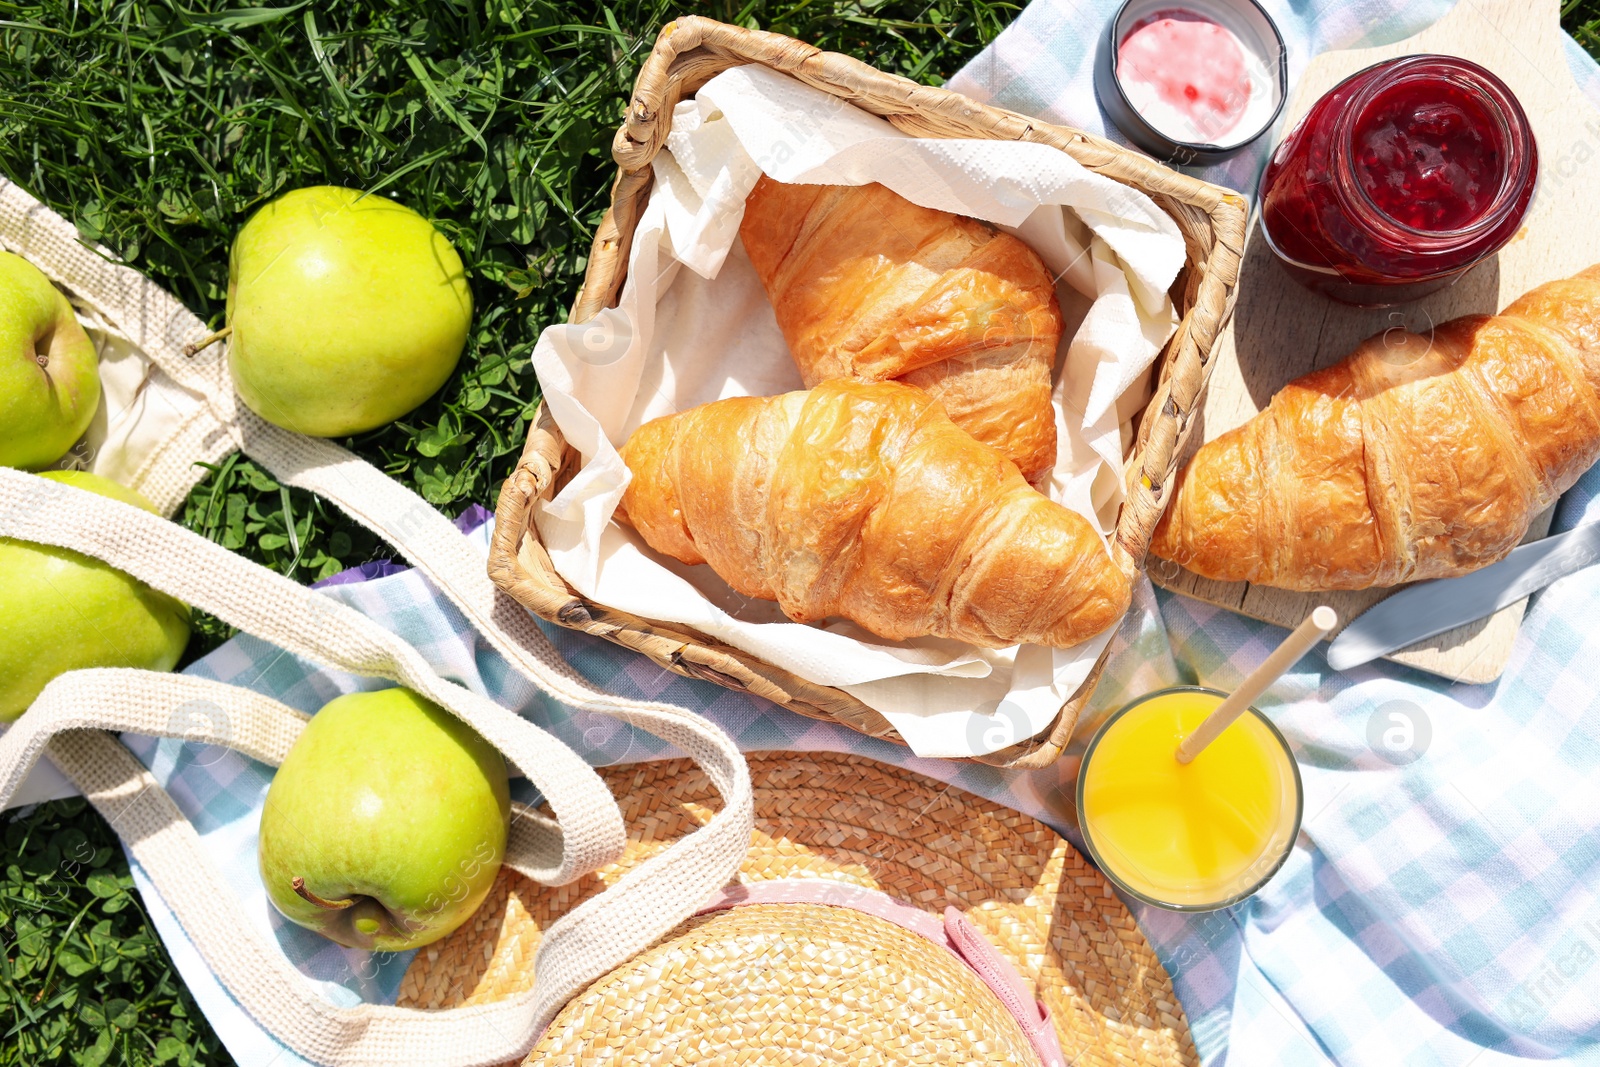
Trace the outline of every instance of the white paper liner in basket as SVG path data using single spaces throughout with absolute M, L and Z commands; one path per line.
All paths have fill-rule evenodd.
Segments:
M 918 756 L 971 756 L 995 751 L 1042 731 L 1092 668 L 1112 631 L 1067 650 L 1025 645 L 992 652 L 937 638 L 891 643 L 842 622 L 819 627 L 789 623 L 774 604 L 740 597 L 705 566 L 684 567 L 649 550 L 635 533 L 609 521 L 630 477 L 616 450 L 643 421 L 735 395 L 769 395 L 803 388 L 769 303 L 737 236 L 745 198 L 763 172 L 784 183 L 855 185 L 878 181 L 918 204 L 988 220 L 1028 241 L 1054 273 L 1067 322 L 1054 390 L 1059 447 L 1048 493 L 1108 534 L 1114 530 L 1130 417 L 1149 399 L 1148 368 L 1179 321 L 1167 291 L 1184 261 L 1184 244 L 1175 223 L 1144 194 L 1086 170 L 1062 152 L 1022 141 L 916 139 L 839 99 L 758 65 L 724 71 L 676 109 L 665 150 L 655 161 L 655 187 L 632 240 L 628 277 L 618 304 L 583 324 L 549 326 L 535 347 L 534 362 L 550 413 L 584 464 L 551 502 L 537 506 L 533 517 L 556 570 L 585 598 L 647 618 L 686 625 L 817 683 L 839 687 L 885 715 Z

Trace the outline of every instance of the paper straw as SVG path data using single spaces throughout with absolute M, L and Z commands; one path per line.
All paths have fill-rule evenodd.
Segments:
M 1200 724 L 1177 748 L 1176 759 L 1183 764 L 1189 763 L 1320 640 L 1338 626 L 1337 613 L 1327 605 L 1318 607 L 1252 672 Z

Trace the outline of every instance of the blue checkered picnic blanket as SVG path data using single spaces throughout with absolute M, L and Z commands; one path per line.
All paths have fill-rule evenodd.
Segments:
M 1187 917 L 1136 905 L 1134 913 L 1171 974 L 1206 1065 L 1481 1066 L 1534 1061 L 1600 1062 L 1600 741 L 1600 630 L 1590 624 L 1600 591 L 1600 568 L 1565 578 L 1534 598 L 1504 677 L 1494 686 L 1455 685 L 1388 663 L 1336 674 L 1313 652 L 1260 703 L 1293 743 L 1305 780 L 1303 831 L 1286 866 L 1259 895 L 1224 912 Z M 716 687 L 668 674 L 641 657 L 584 635 L 549 629 L 556 646 L 585 675 L 620 694 L 671 701 L 704 711 L 746 748 L 856 752 L 893 762 L 1034 815 L 1075 840 L 1069 789 L 1072 761 L 1029 774 L 912 758 L 904 750 Z M 129 736 L 129 742 L 192 819 L 230 880 L 291 960 L 337 1004 L 393 1000 L 410 955 L 371 956 L 343 949 L 280 920 L 265 900 L 255 868 L 256 823 L 271 772 L 230 751 Z M 440 672 L 526 713 L 598 765 L 670 756 L 662 742 L 618 722 L 558 706 L 512 673 L 420 575 L 404 571 L 330 586 L 326 592 L 412 641 Z M 1183 682 L 1230 688 L 1282 638 L 1283 631 L 1141 584 L 1095 699 L 1110 708 L 1155 686 Z M 1088 80 L 1095 35 L 1116 4 L 1111 0 L 1036 0 L 953 84 L 1010 108 L 1093 129 L 1103 128 Z M 1294 73 L 1318 50 L 1399 39 L 1443 13 L 1447 2 L 1267 0 L 1287 39 Z M 305 710 L 372 682 L 323 670 L 254 639 L 241 636 L 193 666 L 192 673 L 258 689 Z M 242 1067 L 288 1067 L 302 1062 L 259 1030 L 217 983 L 136 865 L 133 871 L 156 926 L 202 1008 Z M 1565 497 L 1554 528 L 1600 520 L 1600 468 Z M 1200 173 L 1238 188 L 1251 188 L 1260 152 Z M 1600 103 L 1600 69 L 1573 45 L 1570 58 L 1581 83 Z

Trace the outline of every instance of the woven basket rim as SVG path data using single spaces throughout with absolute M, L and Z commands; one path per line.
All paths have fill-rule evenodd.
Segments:
M 928 87 L 777 34 L 731 26 L 699 16 L 686 16 L 665 24 L 636 81 L 634 97 L 612 147 L 618 168 L 611 204 L 596 233 L 584 282 L 568 321 L 581 322 L 616 302 L 625 275 L 632 234 L 650 194 L 652 161 L 664 143 L 674 105 L 729 66 L 758 63 L 843 98 L 917 136 L 1028 140 L 1058 148 L 1092 170 L 1144 191 L 1177 222 L 1186 242 L 1186 264 L 1173 291 L 1181 312 L 1180 325 L 1156 361 L 1159 373 L 1124 466 L 1126 496 L 1111 547 L 1114 562 L 1132 577 L 1141 565 L 1209 372 L 1211 350 L 1231 311 L 1244 239 L 1246 207 L 1238 194 L 1168 168 L 1102 138 L 973 101 L 950 90 Z M 542 404 L 516 468 L 502 488 L 488 570 L 496 584 L 546 621 L 599 636 L 641 652 L 668 670 L 760 696 L 811 717 L 842 723 L 868 735 L 905 743 L 883 715 L 841 690 L 819 685 L 680 625 L 661 623 L 593 603 L 574 592 L 556 573 L 532 523 L 533 504 L 553 492 L 574 454 Z M 1095 688 L 1113 643 L 1109 641 L 1088 678 L 1065 702 L 1049 729 L 998 752 L 969 759 L 1000 766 L 1032 768 L 1048 765 L 1064 752 L 1083 707 Z

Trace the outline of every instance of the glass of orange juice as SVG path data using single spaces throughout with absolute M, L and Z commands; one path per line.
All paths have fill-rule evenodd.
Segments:
M 1228 907 L 1259 890 L 1285 862 L 1300 828 L 1303 802 L 1301 780 L 1291 749 L 1274 724 L 1252 706 L 1186 765 L 1176 760 L 1177 745 L 1227 696 L 1202 687 L 1182 686 L 1153 692 L 1126 705 L 1106 720 L 1086 748 L 1078 776 L 1077 801 L 1080 826 L 1089 855 L 1113 883 L 1136 899 L 1177 911 L 1205 911 Z

